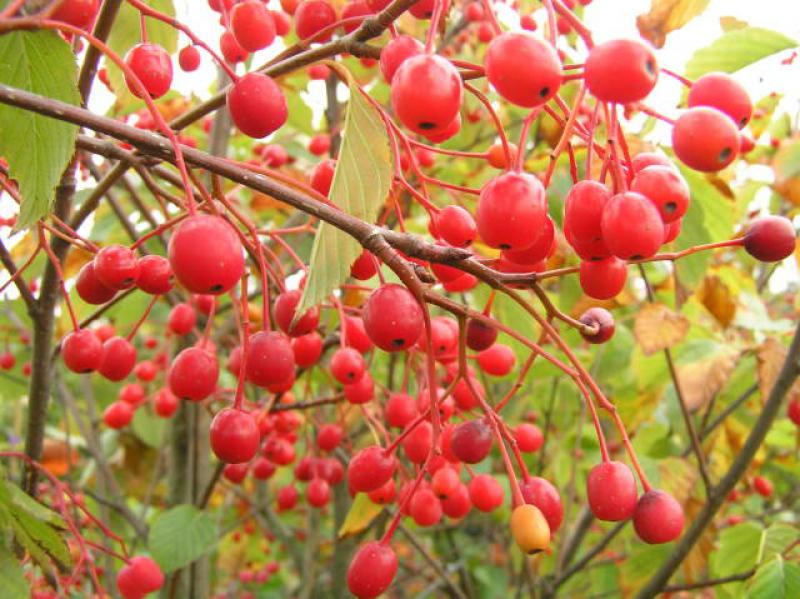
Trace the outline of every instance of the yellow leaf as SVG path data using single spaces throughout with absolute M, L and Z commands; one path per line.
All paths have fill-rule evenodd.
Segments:
M 645 355 L 650 355 L 679 343 L 685 336 L 689 327 L 689 322 L 685 317 L 672 311 L 666 305 L 650 303 L 645 305 L 635 318 L 634 333 Z
M 65 260 L 63 268 L 65 278 L 69 279 L 76 275 L 85 264 L 92 260 L 93 256 L 92 254 L 80 248 L 74 247 L 69 252 Z
M 728 327 L 735 317 L 737 305 L 731 296 L 731 291 L 727 285 L 716 275 L 710 275 L 705 277 L 700 287 L 697 292 L 698 298 L 705 307 L 723 327 Z
M 663 47 L 667 34 L 682 27 L 692 19 L 704 11 L 710 0 L 651 0 L 649 13 L 637 16 L 637 27 L 641 35 L 652 43 L 657 48 Z
M 688 408 L 693 411 L 705 405 L 726 383 L 737 364 L 741 354 L 740 350 L 725 346 L 721 346 L 719 351 L 704 358 L 678 367 L 677 372 L 679 383 Z
M 786 347 L 774 338 L 771 337 L 766 339 L 756 351 L 758 377 L 758 381 L 761 397 L 761 401 L 765 402 L 779 374 L 785 360 L 788 351 Z M 796 381 L 790 393 L 797 392 L 800 388 L 800 384 Z
M 719 20 L 721 29 L 725 32 L 741 29 L 748 27 L 748 23 L 733 16 L 721 16 Z
M 358 493 L 355 498 L 345 519 L 338 532 L 339 538 L 345 538 L 359 533 L 366 529 L 373 520 L 384 509 L 380 505 L 373 503 L 365 493 Z

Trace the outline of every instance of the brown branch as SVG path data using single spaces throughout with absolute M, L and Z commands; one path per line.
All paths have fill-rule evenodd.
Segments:
M 97 67 L 102 54 L 97 47 L 89 44 L 78 78 L 78 88 L 84 105 L 87 105 L 91 87 L 97 72 Z M 98 40 L 106 42 L 123 0 L 105 0 L 96 19 L 92 34 Z
M 663 593 L 671 593 L 694 590 L 704 588 L 719 586 L 733 582 L 748 580 L 755 574 L 756 569 L 754 568 L 745 572 L 715 579 L 708 580 L 685 584 L 673 585 L 664 588 Z

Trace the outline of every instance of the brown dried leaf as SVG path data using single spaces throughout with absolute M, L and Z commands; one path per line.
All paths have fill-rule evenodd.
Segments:
M 779 374 L 785 360 L 788 351 L 786 347 L 774 338 L 771 337 L 766 339 L 756 351 L 758 377 L 758 381 L 761 398 L 762 403 L 765 402 Z M 790 393 L 797 393 L 800 389 L 800 381 L 795 383 Z
M 667 34 L 680 28 L 705 10 L 711 0 L 651 0 L 650 12 L 637 16 L 637 26 L 641 35 L 652 43 L 657 48 L 663 47 Z
M 679 343 L 685 336 L 689 327 L 689 322 L 685 317 L 674 312 L 665 305 L 651 303 L 645 305 L 635 318 L 634 332 L 635 336 L 645 355 L 650 355 Z
M 723 327 L 728 327 L 735 317 L 737 306 L 736 302 L 732 298 L 731 290 L 717 275 L 709 275 L 704 278 L 700 287 L 697 292 L 698 298 L 705 307 Z
M 680 387 L 689 410 L 693 411 L 705 406 L 710 399 L 724 386 L 737 364 L 741 354 L 740 350 L 725 346 L 721 346 L 719 351 L 704 358 L 678 367 L 677 372 Z

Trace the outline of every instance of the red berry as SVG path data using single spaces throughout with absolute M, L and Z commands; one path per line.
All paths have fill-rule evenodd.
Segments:
M 240 280 L 244 273 L 243 245 L 233 227 L 221 218 L 207 215 L 196 215 L 189 218 L 179 224 L 169 241 L 168 248 L 168 257 L 177 280 L 187 289 L 193 293 L 202 294 L 219 294 L 227 292 Z
M 318 134 L 313 136 L 309 142 L 308 149 L 310 153 L 316 156 L 320 156 L 326 154 L 330 150 L 331 144 L 330 136 L 326 134 Z
M 352 22 L 346 23 L 343 26 L 345 33 L 351 33 L 359 27 L 363 21 L 356 21 L 355 17 L 366 17 L 371 15 L 374 13 L 365 0 L 350 0 L 343 6 L 341 14 L 341 20 L 350 19 L 354 19 Z
M 80 329 L 67 335 L 62 342 L 61 353 L 67 368 L 73 372 L 80 373 L 87 373 L 96 370 L 101 366 L 103 357 L 103 345 L 93 331 L 86 329 Z
M 124 59 L 125 63 L 141 82 L 145 92 L 155 99 L 159 98 L 168 92 L 172 83 L 173 72 L 171 60 L 168 52 L 160 45 L 148 43 L 140 43 L 129 50 Z M 144 97 L 131 78 L 126 75 L 126 83 L 132 94 L 138 97 Z
M 481 474 L 474 477 L 470 482 L 468 487 L 470 499 L 475 507 L 481 511 L 486 512 L 490 512 L 498 508 L 503 503 L 504 497 L 504 492 L 503 488 L 495 478 L 488 474 Z
M 435 525 L 440 521 L 443 513 L 441 503 L 434 493 L 429 489 L 420 489 L 412 496 L 408 506 L 408 512 L 418 526 L 426 527 Z
M 239 45 L 231 31 L 227 30 L 223 32 L 220 38 L 220 50 L 224 59 L 229 63 L 234 64 L 244 62 L 248 56 L 248 52 Z
M 323 340 L 317 332 L 312 332 L 308 334 L 293 338 L 291 342 L 295 362 L 298 367 L 305 368 L 312 366 L 318 362 L 321 356 L 323 347 Z
M 362 404 L 371 401 L 374 397 L 374 382 L 369 372 L 364 372 L 356 382 L 344 385 L 343 390 L 346 400 L 352 404 Z
M 658 65 L 652 50 L 641 41 L 620 39 L 599 44 L 590 50 L 584 69 L 584 79 L 588 89 L 600 101 L 626 104 L 642 100 L 654 89 L 658 76 Z
M 566 195 L 564 207 L 564 227 L 569 229 L 572 237 L 581 241 L 589 242 L 602 237 L 601 222 L 604 207 L 611 197 L 611 193 L 606 186 L 599 182 L 589 180 L 585 180 L 574 185 Z
M 468 464 L 475 464 L 481 462 L 489 453 L 492 447 L 493 437 L 491 429 L 484 419 L 478 419 L 463 423 L 455 428 L 450 438 L 450 450 L 457 459 Z
M 188 303 L 181 303 L 174 305 L 169 314 L 168 321 L 168 328 L 174 333 L 181 336 L 185 335 L 192 331 L 196 323 L 196 313 L 194 308 Z
M 210 442 L 212 450 L 221 461 L 232 464 L 244 463 L 250 461 L 255 455 L 258 450 L 260 441 L 259 429 L 253 416 L 239 409 L 233 408 L 227 408 L 218 412 L 211 423 L 210 434 Z
M 394 501 L 396 494 L 396 487 L 394 481 L 390 479 L 385 484 L 374 491 L 367 493 L 371 501 L 379 505 L 386 505 L 391 503 Z
M 295 487 L 291 485 L 280 488 L 276 495 L 279 510 L 283 511 L 292 509 L 296 505 L 298 498 L 298 493 Z
M 627 263 L 613 256 L 602 260 L 592 261 L 584 261 L 580 262 L 579 279 L 581 287 L 585 294 L 594 299 L 611 299 L 621 292 L 625 285 L 627 277 Z
M 634 177 L 631 187 L 632 191 L 638 192 L 649 199 L 657 207 L 663 223 L 668 223 L 681 219 L 688 209 L 690 198 L 690 190 L 684 178 L 673 167 L 653 165 L 640 170 Z
M 117 291 L 103 284 L 96 275 L 94 265 L 94 261 L 90 261 L 80 269 L 76 282 L 76 289 L 82 300 L 90 304 L 95 305 L 103 304 L 109 301 L 116 295 Z
M 252 72 L 245 75 L 232 85 L 227 95 L 227 104 L 233 121 L 242 133 L 254 138 L 263 138 L 278 130 L 286 121 L 288 117 L 288 110 L 286 100 L 283 93 L 277 83 L 270 77 L 260 73 Z
M 634 527 L 640 539 L 649 544 L 657 544 L 669 542 L 678 538 L 682 531 L 684 523 L 684 516 L 682 507 L 673 497 L 664 491 L 652 490 L 647 492 L 639 498 L 633 516 Z
M 417 405 L 414 399 L 409 395 L 402 393 L 394 393 L 390 395 L 385 407 L 385 415 L 387 423 L 390 427 L 404 428 L 414 420 L 418 415 Z
M 744 237 L 744 247 L 749 254 L 759 260 L 767 262 L 775 262 L 785 259 L 794 252 L 796 244 L 796 234 L 791 221 L 783 216 L 765 216 L 754 220 L 747 230 Z
M 317 164 L 312 170 L 310 176 L 310 184 L 313 189 L 325 196 L 329 195 L 330 189 L 335 171 L 336 161 L 333 159 L 326 159 Z
M 454 205 L 450 205 L 441 210 L 436 217 L 436 228 L 439 235 L 449 244 L 456 247 L 466 247 L 471 245 L 477 235 L 477 226 L 473 217 L 468 211 L 460 206 Z
M 790 420 L 796 425 L 800 428 L 800 396 L 796 396 L 789 401 L 787 410 L 787 414 Z
M 737 157 L 739 150 L 739 134 L 735 124 L 727 115 L 715 109 L 701 106 L 689 109 L 678 118 L 673 127 L 672 134 L 673 149 L 677 157 L 690 168 L 703 172 L 714 172 L 725 168 Z
M 100 0 L 64 0 L 58 6 L 51 16 L 52 20 L 64 22 L 82 29 L 87 29 L 94 19 L 99 9 Z
M 487 79 L 503 98 L 516 105 L 529 108 L 545 104 L 558 92 L 562 82 L 562 68 L 558 55 L 551 45 L 529 33 L 523 32 L 506 32 L 492 40 L 486 52 L 484 63 Z
M 333 7 L 326 0 L 305 0 L 297 6 L 294 15 L 295 30 L 299 39 L 304 40 L 312 37 L 319 32 L 333 24 L 336 20 L 336 13 Z M 333 30 L 329 28 L 328 32 L 320 36 L 314 37 L 314 42 L 326 42 L 332 37 Z
M 534 243 L 530 247 L 520 250 L 502 250 L 502 258 L 515 264 L 522 265 L 534 265 L 550 257 L 556 248 L 555 225 L 550 217 L 546 216 L 543 229 L 539 233 L 538 237 Z
M 343 437 L 344 433 L 341 427 L 335 424 L 325 424 L 319 428 L 316 439 L 318 447 L 323 451 L 329 452 L 332 451 L 338 447 Z
M 753 480 L 753 486 L 757 493 L 763 497 L 768 498 L 772 496 L 774 491 L 772 483 L 767 479 L 761 476 L 756 476 Z
M 276 470 L 276 466 L 266 458 L 258 458 L 253 465 L 253 476 L 258 480 L 266 480 L 272 477 Z
M 201 401 L 213 393 L 216 388 L 219 372 L 219 367 L 216 357 L 210 352 L 200 347 L 190 347 L 180 352 L 176 357 L 173 362 L 168 375 L 169 388 L 177 397 L 193 401 Z
M 372 292 L 363 309 L 363 321 L 365 330 L 370 340 L 383 350 L 390 352 L 394 352 L 407 349 L 415 344 L 422 333 L 423 325 L 422 309 L 413 294 L 405 287 L 395 284 L 386 284 Z
M 354 556 L 348 568 L 347 575 L 347 583 L 349 591 L 359 599 L 374 599 L 383 593 L 391 584 L 396 574 L 398 565 L 396 554 L 388 544 L 376 541 L 371 541 L 361 546 Z
M 580 322 L 586 325 L 599 327 L 597 332 L 592 335 L 581 331 L 582 337 L 587 341 L 594 344 L 601 344 L 611 339 L 615 331 L 615 322 L 613 317 L 610 312 L 603 308 L 597 307 L 586 310 L 580 318 Z
M 274 308 L 274 314 L 275 320 L 278 325 L 284 332 L 293 337 L 304 335 L 313 331 L 317 326 L 319 322 L 319 307 L 314 307 L 310 308 L 294 322 L 296 309 L 300 302 L 302 295 L 302 291 L 298 290 L 284 292 L 278 295 L 275 301 Z
M 201 56 L 199 50 L 192 44 L 181 49 L 178 57 L 180 68 L 185 72 L 192 72 L 199 68 L 201 60 Z
M 276 35 L 274 19 L 261 0 L 246 0 L 235 5 L 230 13 L 230 28 L 238 44 L 245 50 L 249 52 L 255 52 L 271 45 Z
M 478 354 L 478 363 L 481 369 L 486 373 L 493 376 L 504 376 L 510 373 L 513 368 L 516 361 L 516 356 L 511 348 L 503 344 L 495 343 L 494 345 Z
M 687 103 L 690 108 L 697 106 L 707 106 L 715 108 L 728 115 L 737 125 L 740 130 L 750 121 L 753 109 L 752 102 L 745 88 L 729 75 L 721 72 L 712 72 L 702 76 L 691 85 L 687 99 Z
M 459 484 L 455 491 L 446 498 L 441 501 L 443 511 L 449 518 L 456 519 L 462 518 L 468 514 L 472 506 L 469 490 L 466 485 Z
M 382 49 L 380 59 L 380 68 L 385 80 L 390 84 L 395 73 L 401 64 L 407 59 L 413 56 L 420 55 L 424 52 L 424 46 L 415 38 L 409 35 L 400 35 L 393 39 Z
M 117 430 L 121 429 L 129 425 L 133 418 L 134 414 L 134 408 L 130 403 L 123 401 L 115 401 L 108 406 L 104 411 L 103 416 L 103 422 L 110 428 Z
M 331 493 L 330 487 L 327 481 L 318 477 L 311 480 L 306 491 L 306 496 L 308 503 L 314 507 L 323 507 L 330 501 Z
M 655 205 L 640 193 L 630 191 L 615 195 L 605 205 L 601 222 L 603 241 L 614 256 L 626 260 L 647 258 L 656 254 L 664 238 L 664 227 L 658 210 Z
M 431 489 L 439 499 L 444 499 L 455 493 L 461 484 L 458 471 L 451 467 L 445 466 L 435 472 L 431 480 Z
M 374 491 L 381 487 L 393 477 L 396 463 L 394 456 L 385 452 L 383 448 L 373 445 L 359 451 L 352 457 L 347 470 L 348 486 L 357 492 L 369 492 Z
M 608 521 L 621 521 L 630 518 L 634 513 L 637 501 L 637 488 L 635 479 L 630 469 L 626 464 L 616 461 L 607 461 L 595 466 L 591 471 L 587 479 L 587 497 L 591 511 L 598 519 Z
M 16 363 L 16 359 L 14 355 L 9 351 L 4 351 L 0 356 L 0 369 L 5 370 L 11 370 Z
M 223 476 L 230 482 L 234 484 L 240 484 L 246 477 L 248 470 L 248 464 L 245 463 L 241 464 L 227 464 L 223 469 Z
M 173 276 L 171 267 L 169 262 L 165 257 L 154 255 L 143 256 L 138 262 L 139 274 L 136 283 L 137 287 L 146 293 L 154 295 L 161 295 L 169 292 L 173 286 Z
M 546 479 L 539 477 L 533 477 L 520 483 L 520 490 L 526 503 L 536 506 L 543 514 L 550 528 L 551 533 L 554 534 L 559 528 L 562 522 L 564 512 L 562 502 L 559 494 L 556 488 Z
M 463 89 L 462 81 L 456 68 L 450 62 L 438 55 L 420 54 L 406 59 L 397 69 L 391 82 L 391 103 L 397 117 L 405 126 L 417 133 L 428 135 L 441 132 L 448 128 L 459 113 L 462 101 Z
M 164 576 L 158 564 L 149 557 L 137 556 L 130 560 L 128 564 L 121 569 L 117 577 L 117 588 L 124 599 L 140 599 L 144 596 L 159 590 L 164 585 Z
M 470 319 L 467 324 L 466 341 L 467 346 L 474 351 L 481 351 L 489 348 L 495 343 L 498 333 L 497 329 L 477 319 Z
M 435 0 L 419 0 L 410 6 L 409 12 L 416 18 L 422 20 L 431 18 L 434 8 Z
M 481 190 L 476 215 L 478 230 L 483 241 L 491 247 L 512 250 L 522 250 L 534 244 L 545 227 L 547 212 L 547 205 L 544 187 L 536 177 L 525 173 L 509 172 L 490 180 Z
M 132 383 L 126 385 L 120 390 L 119 399 L 134 406 L 144 400 L 145 396 L 144 388 L 139 383 Z
M 293 378 L 295 369 L 294 354 L 289 339 L 282 333 L 274 331 L 262 331 L 251 336 L 249 342 L 247 350 L 246 369 L 247 380 L 260 387 L 266 387 L 284 382 Z
M 520 423 L 514 430 L 514 438 L 520 451 L 530 453 L 538 451 L 542 446 L 544 441 L 544 437 L 541 431 L 535 424 L 527 423 Z
M 359 380 L 365 371 L 366 365 L 362 356 L 359 352 L 352 348 L 343 347 L 339 349 L 332 355 L 330 363 L 331 373 L 336 380 L 343 384 L 351 384 Z
M 375 256 L 367 250 L 363 250 L 360 256 L 355 260 L 351 266 L 351 276 L 362 281 L 368 280 L 377 274 L 380 264 Z
M 427 459 L 433 447 L 433 427 L 429 421 L 422 421 L 414 426 L 413 430 L 406 436 L 402 443 L 402 447 L 405 454 L 409 461 L 416 464 L 423 464 Z
M 162 388 L 156 395 L 154 401 L 154 408 L 157 415 L 163 418 L 169 418 L 175 413 L 178 407 L 178 398 L 167 388 Z
M 270 13 L 273 18 L 277 35 L 282 37 L 287 35 L 291 30 L 291 22 L 287 14 L 280 11 L 270 10 Z
M 134 347 L 127 339 L 117 336 L 107 340 L 103 345 L 103 356 L 101 364 L 98 370 L 100 374 L 109 380 L 114 381 L 121 381 L 129 375 L 135 366 L 136 360 L 136 351 Z
M 128 248 L 120 245 L 111 245 L 102 248 L 94 258 L 94 272 L 100 282 L 109 289 L 120 290 L 131 288 L 136 284 L 140 272 L 139 265 L 134 252 Z

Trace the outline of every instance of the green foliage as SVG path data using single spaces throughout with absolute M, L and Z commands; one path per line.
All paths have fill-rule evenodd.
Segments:
M 0 104 L 0 153 L 8 162 L 11 175 L 18 181 L 22 203 L 16 228 L 25 229 L 49 213 L 54 199 L 54 189 L 72 156 L 78 127 L 5 104 Z M 0 35 L 0 83 L 78 106 L 80 100 L 76 84 L 76 71 L 75 58 L 68 44 L 53 31 L 19 31 Z
M 202 511 L 191 505 L 179 505 L 159 514 L 152 524 L 149 535 L 148 546 L 150 553 L 165 573 L 169 573 L 187 566 L 213 549 L 217 539 L 216 525 L 211 515 L 206 511 Z
M 732 73 L 760 60 L 781 51 L 798 46 L 796 41 L 780 33 L 766 29 L 754 27 L 745 27 L 728 31 L 709 45 L 696 51 L 687 64 L 685 73 L 687 77 L 694 79 L 708 72 L 717 71 Z
M 747 589 L 747 599 L 789 599 L 800 596 L 800 564 L 787 562 L 779 555 L 775 557 L 759 567 Z

